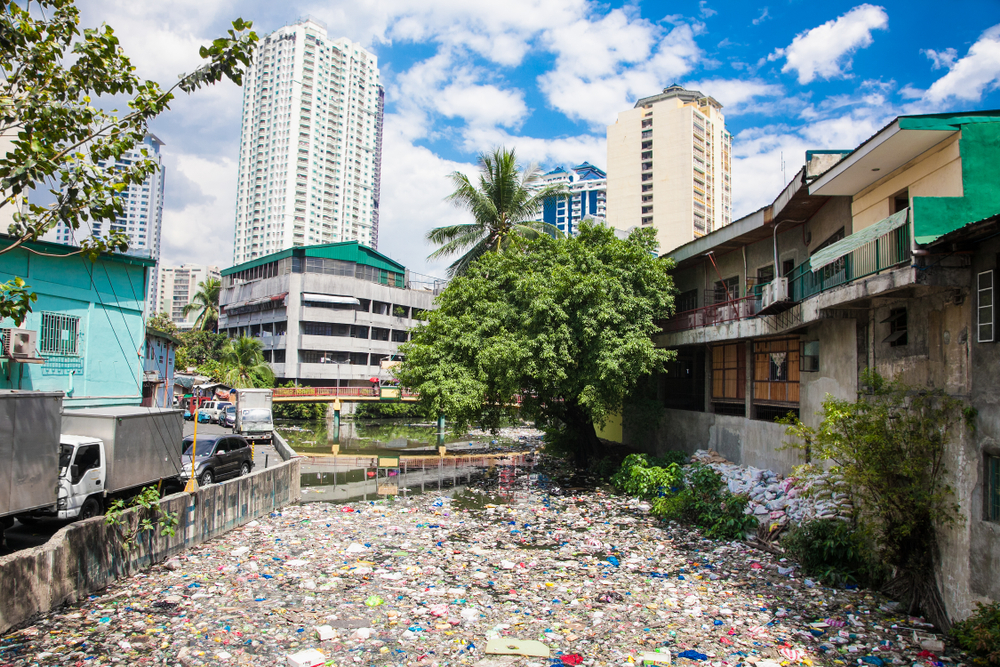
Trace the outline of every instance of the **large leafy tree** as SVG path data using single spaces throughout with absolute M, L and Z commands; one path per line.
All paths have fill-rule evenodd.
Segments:
M 461 172 L 453 172 L 450 176 L 456 189 L 447 199 L 472 213 L 473 222 L 436 228 L 427 233 L 427 239 L 441 246 L 430 255 L 431 259 L 462 254 L 448 268 L 449 277 L 464 274 L 474 260 L 488 252 L 502 250 L 518 239 L 535 239 L 541 235 L 560 236 L 561 232 L 552 225 L 534 220 L 542 206 L 545 199 L 563 194 L 565 189 L 557 186 L 539 187 L 540 171 L 533 165 L 522 170 L 517 161 L 515 152 L 501 147 L 479 155 L 480 174 L 477 186 Z
M 182 314 L 186 316 L 193 312 L 198 312 L 198 316 L 193 325 L 195 329 L 206 331 L 214 331 L 218 322 L 221 285 L 220 279 L 208 278 L 204 281 L 199 282 L 198 290 L 194 295 L 191 302 L 183 307 Z
M 402 384 L 418 392 L 422 403 L 433 413 L 444 413 L 460 426 L 475 422 L 495 430 L 515 413 L 515 403 L 521 402 L 521 416 L 558 423 L 563 441 L 583 457 L 594 453 L 599 447 L 594 425 L 604 423 L 609 415 L 620 410 L 638 380 L 658 370 L 674 353 L 655 348 L 650 337 L 659 331 L 656 320 L 667 317 L 673 308 L 672 279 L 668 273 L 669 263 L 654 258 L 655 238 L 650 230 L 636 230 L 625 240 L 617 238 L 612 229 L 585 220 L 577 236 L 567 239 L 540 238 L 502 252 L 485 254 L 441 293 L 425 324 L 415 330 L 411 341 L 400 348 L 405 360 L 397 373 Z
M 123 192 L 132 184 L 142 183 L 158 166 L 149 157 L 125 165 L 116 161 L 145 138 L 150 121 L 168 109 L 177 89 L 187 93 L 227 78 L 239 85 L 250 64 L 256 36 L 250 23 L 237 18 L 226 36 L 199 50 L 205 64 L 164 91 L 156 82 L 140 79 L 110 25 L 81 31 L 79 11 L 72 0 L 0 0 L 0 137 L 11 145 L 0 157 L 0 212 L 14 219 L 3 232 L 13 242 L 0 249 L 1 254 L 26 246 L 61 221 L 76 231 L 83 222 L 113 221 L 123 214 Z M 30 310 L 35 296 L 19 277 L 0 285 L 0 319 L 11 316 L 19 325 Z M 127 250 L 128 236 L 119 232 L 100 237 L 80 237 L 81 252 L 93 259 L 101 252 Z M 29 193 L 49 189 L 52 203 L 29 200 Z M 127 106 L 123 112 L 105 110 L 111 103 Z
M 262 345 L 258 339 L 244 336 L 230 340 L 222 352 L 221 359 L 221 381 L 234 388 L 267 387 L 273 387 L 275 377 L 273 371 L 267 362 L 263 358 Z

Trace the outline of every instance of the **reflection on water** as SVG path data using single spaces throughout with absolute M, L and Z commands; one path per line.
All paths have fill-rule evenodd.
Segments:
M 340 454 L 373 455 L 388 451 L 415 453 L 436 453 L 439 440 L 436 424 L 417 424 L 407 423 L 403 420 L 343 421 L 339 427 Z M 329 453 L 335 441 L 334 427 L 322 422 L 279 422 L 277 427 L 283 437 L 296 452 L 303 454 Z M 490 446 L 490 440 L 476 440 L 465 433 L 445 432 L 442 443 L 451 450 L 485 449 Z

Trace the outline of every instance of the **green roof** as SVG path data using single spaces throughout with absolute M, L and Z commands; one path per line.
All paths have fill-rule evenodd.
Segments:
M 900 128 L 906 130 L 927 130 L 950 131 L 959 130 L 964 125 L 973 123 L 994 122 L 1000 121 L 1000 110 L 984 110 L 982 111 L 969 111 L 953 113 L 915 115 L 909 116 L 899 116 L 899 122 Z
M 220 275 L 225 276 L 290 257 L 314 257 L 341 260 L 374 267 L 380 269 L 401 273 L 405 272 L 404 266 L 373 249 L 363 245 L 356 241 L 295 247 L 260 257 L 223 270 Z
M 79 247 L 45 241 L 31 241 L 21 245 L 27 249 L 58 256 L 75 256 L 81 253 Z M 155 259 L 119 253 L 100 253 L 99 258 L 104 260 L 150 267 L 156 264 Z M 0 234 L 0 247 L 6 247 L 13 244 L 14 240 L 6 234 Z

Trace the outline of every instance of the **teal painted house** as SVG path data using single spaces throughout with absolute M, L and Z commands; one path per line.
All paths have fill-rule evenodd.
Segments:
M 143 317 L 147 279 L 154 264 L 154 260 L 124 255 L 103 255 L 93 262 L 64 245 L 38 242 L 0 255 L 0 283 L 20 276 L 37 296 L 32 311 L 17 330 L 10 319 L 0 320 L 0 332 L 5 342 L 0 358 L 0 388 L 66 392 L 64 406 L 69 407 L 120 405 L 140 405 L 143 394 L 143 356 L 146 343 L 146 330 Z M 33 337 L 24 330 L 34 333 L 32 342 L 17 355 L 12 354 L 11 339 Z M 11 245 L 9 238 L 0 235 L 0 250 Z

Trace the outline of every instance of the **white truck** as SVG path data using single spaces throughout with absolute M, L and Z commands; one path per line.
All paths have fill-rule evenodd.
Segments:
M 273 424 L 272 407 L 273 397 L 271 389 L 251 389 L 234 389 L 231 393 L 235 395 L 236 415 L 236 422 L 233 431 L 240 434 L 250 442 L 268 442 L 272 441 Z
M 26 522 L 45 517 L 64 519 L 88 518 L 102 513 L 111 499 L 130 495 L 145 486 L 176 480 L 180 472 L 183 421 L 181 410 L 122 406 L 62 411 L 62 392 L 0 391 L 0 529 L 10 528 L 15 518 Z

